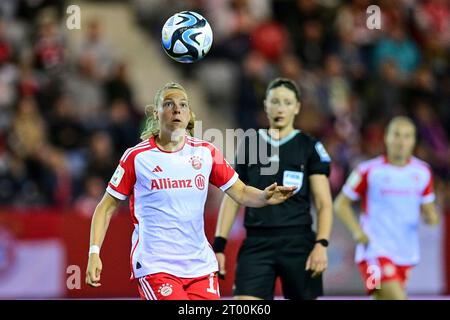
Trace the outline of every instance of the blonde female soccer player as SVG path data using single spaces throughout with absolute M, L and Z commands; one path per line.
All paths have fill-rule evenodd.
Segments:
M 129 199 L 131 214 L 135 229 L 132 238 L 131 261 L 132 279 L 138 279 L 141 298 L 159 300 L 220 299 L 217 277 L 218 264 L 214 253 L 205 236 L 203 214 L 207 193 L 208 183 L 215 185 L 240 204 L 253 207 L 278 204 L 291 197 L 296 188 L 279 186 L 275 183 L 262 190 L 245 185 L 234 170 L 225 160 L 220 151 L 208 142 L 190 137 L 187 132 L 193 130 L 194 116 L 190 108 L 187 94 L 183 87 L 175 83 L 168 83 L 155 95 L 154 110 L 149 115 L 146 128 L 141 137 L 143 141 L 124 153 L 102 199 L 96 208 L 92 219 L 89 258 L 86 274 L 86 283 L 94 287 L 99 287 L 102 268 L 100 250 L 112 215 L 121 200 Z

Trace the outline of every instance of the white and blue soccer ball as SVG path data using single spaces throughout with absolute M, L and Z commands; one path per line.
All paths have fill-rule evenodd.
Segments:
M 200 60 L 207 54 L 211 47 L 213 40 L 212 30 L 208 22 L 204 17 L 197 13 L 192 11 L 184 11 L 175 14 L 167 20 L 162 29 L 162 45 L 166 53 L 173 59 L 182 63 L 191 63 Z

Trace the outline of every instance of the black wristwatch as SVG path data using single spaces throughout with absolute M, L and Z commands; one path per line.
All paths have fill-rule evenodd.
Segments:
M 329 243 L 329 241 L 325 239 L 318 239 L 320 240 L 316 240 L 315 243 L 320 243 L 322 246 L 327 247 L 328 247 Z

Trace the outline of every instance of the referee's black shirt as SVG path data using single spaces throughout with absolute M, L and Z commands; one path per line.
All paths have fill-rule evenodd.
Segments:
M 280 140 L 272 140 L 266 129 L 260 129 L 255 137 L 246 137 L 238 149 L 235 161 L 235 169 L 243 182 L 256 188 L 263 189 L 275 182 L 279 185 L 297 185 L 298 189 L 292 197 L 280 205 L 271 205 L 260 208 L 246 208 L 244 223 L 245 227 L 282 227 L 309 226 L 313 223 L 309 208 L 311 202 L 309 176 L 315 174 L 323 174 L 328 176 L 330 171 L 330 157 L 321 143 L 314 138 L 298 130 L 294 130 L 291 134 Z M 277 172 L 271 175 L 263 175 L 264 169 L 274 165 L 275 161 L 279 161 Z

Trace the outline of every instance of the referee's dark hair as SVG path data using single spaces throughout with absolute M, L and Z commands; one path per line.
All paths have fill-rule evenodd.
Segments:
M 291 80 L 286 78 L 278 77 L 270 82 L 267 88 L 266 93 L 266 98 L 271 90 L 280 87 L 284 87 L 294 92 L 295 95 L 297 100 L 300 101 L 300 92 L 296 84 Z

